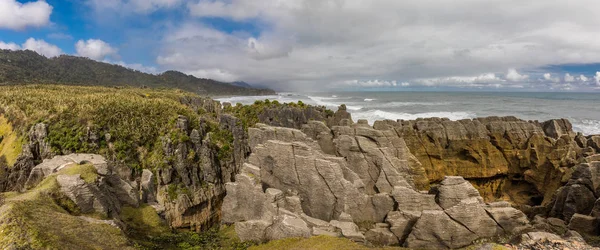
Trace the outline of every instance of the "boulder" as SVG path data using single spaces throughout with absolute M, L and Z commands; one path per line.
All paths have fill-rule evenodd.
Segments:
M 287 214 L 283 214 L 278 217 L 273 224 L 265 230 L 265 236 L 267 240 L 275 240 L 287 238 L 309 238 L 312 234 L 312 230 L 308 226 L 306 222 L 300 218 Z
M 399 244 L 399 240 L 398 239 L 388 228 L 375 228 L 370 230 L 365 233 L 365 235 L 366 241 L 370 242 L 372 244 L 379 246 L 390 246 Z
M 398 204 L 398 210 L 403 211 L 412 211 L 435 210 L 442 210 L 442 208 L 436 203 L 435 199 L 435 195 L 421 193 L 411 188 L 407 187 L 399 186 L 395 186 L 392 195 L 394 199 Z
M 423 212 L 421 216 L 415 225 L 412 231 L 406 240 L 405 246 L 410 248 L 427 249 L 459 248 L 469 245 L 479 237 L 477 235 L 450 218 L 444 211 L 437 211 L 429 210 Z
M 460 203 L 448 209 L 444 210 L 450 218 L 464 226 L 470 231 L 475 233 L 478 236 L 482 238 L 487 238 L 502 234 L 503 232 L 502 228 L 491 218 L 489 216 L 478 198 L 470 198 L 461 201 Z
M 459 204 L 462 201 L 470 198 L 474 198 L 479 203 L 483 204 L 483 200 L 480 195 L 478 191 L 468 182 L 462 177 L 458 176 L 448 176 L 444 178 L 441 184 L 438 188 L 438 193 L 436 198 L 438 202 L 443 209 L 447 209 Z
M 93 213 L 95 212 L 105 216 L 109 216 L 110 208 L 107 200 L 103 200 L 100 191 L 93 186 L 86 183 L 79 174 L 74 175 L 58 175 L 56 179 L 60 187 L 60 191 L 77 205 L 82 213 Z
M 552 203 L 549 204 L 550 208 L 550 216 L 555 217 L 569 221 L 573 215 L 577 213 L 582 214 L 590 214 L 592 211 L 596 202 L 595 189 L 600 182 L 597 165 L 595 163 L 593 168 L 588 164 L 580 164 L 574 168 L 571 177 L 566 185 L 558 189 Z
M 600 223 L 600 219 L 598 218 L 580 214 L 574 214 L 571 219 L 568 225 L 569 229 L 576 231 L 579 233 L 587 235 L 599 235 L 600 232 L 599 227 Z
M 493 203 L 484 208 L 487 212 L 494 220 L 506 233 L 517 234 L 520 232 L 527 230 L 532 229 L 532 227 L 529 223 L 529 221 L 524 213 L 518 210 L 507 205 L 507 204 L 503 202 L 501 203 Z
M 365 242 L 365 236 L 360 232 L 358 227 L 355 223 L 351 222 L 345 222 L 334 220 L 333 220 L 329 223 L 333 226 L 341 230 L 342 235 L 347 238 L 357 242 Z
M 390 229 L 393 234 L 398 238 L 400 243 L 404 243 L 404 242 L 410 233 L 414 225 L 417 221 L 421 215 L 421 211 L 393 211 L 387 214 L 386 221 L 391 225 Z
M 563 239 L 559 236 L 555 234 L 544 232 L 531 232 L 523 234 L 520 237 L 520 243 L 522 244 L 529 245 L 533 245 L 537 242 L 544 241 L 561 240 Z
M 241 241 L 251 241 L 262 242 L 266 240 L 265 234 L 265 230 L 273 224 L 267 221 L 261 220 L 248 220 L 250 221 L 236 222 L 235 225 L 235 230 L 237 235 Z
M 40 164 L 36 166 L 32 169 L 30 174 L 25 185 L 28 188 L 32 188 L 39 184 L 43 179 L 52 174 L 55 173 L 69 165 L 76 164 L 80 165 L 87 164 L 92 164 L 96 169 L 98 174 L 103 175 L 109 175 L 110 171 L 108 164 L 105 158 L 99 155 L 89 154 L 72 154 L 68 155 L 55 156 L 51 159 L 46 159 Z

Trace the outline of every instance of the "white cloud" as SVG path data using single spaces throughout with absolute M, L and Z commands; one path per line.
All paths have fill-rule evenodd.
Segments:
M 368 80 L 364 81 L 358 80 L 350 80 L 342 82 L 344 83 L 342 84 L 348 86 L 361 87 L 394 87 L 398 86 L 398 85 L 397 81 L 374 80 Z
M 75 44 L 76 51 L 79 56 L 87 57 L 94 60 L 101 60 L 108 56 L 116 56 L 118 51 L 118 50 L 112 47 L 107 43 L 101 40 L 95 39 L 90 39 L 86 41 L 80 40 Z
M 56 45 L 50 44 L 45 41 L 41 39 L 37 40 L 33 38 L 29 38 L 21 45 L 14 43 L 7 43 L 0 41 L 0 49 L 17 50 L 31 50 L 36 52 L 44 56 L 49 57 L 55 57 L 65 53 L 58 47 Z
M 567 82 L 573 82 L 575 81 L 575 77 L 570 75 L 569 73 L 566 73 L 564 77 L 564 81 Z
M 242 20 L 255 17 L 259 15 L 262 11 L 264 7 L 267 7 L 270 3 L 264 4 L 257 1 L 245 1 L 233 1 L 229 3 L 222 1 L 200 1 L 196 3 L 187 4 L 192 15 L 200 17 L 226 17 L 231 18 L 235 20 Z M 282 4 L 288 4 L 286 3 L 279 3 Z
M 596 82 L 596 85 L 599 86 L 600 86 L 600 72 L 596 72 L 596 76 L 595 74 L 594 78 Z
M 26 50 L 30 50 L 35 51 L 38 53 L 47 57 L 55 57 L 65 53 L 61 49 L 55 45 L 47 43 L 47 42 L 41 39 L 37 40 L 33 38 L 28 38 L 26 42 L 21 45 L 21 49 Z
M 587 82 L 588 80 L 588 78 L 586 76 L 582 75 L 580 75 L 579 78 L 579 80 L 583 82 Z
M 465 87 L 472 87 L 485 86 L 494 83 L 502 82 L 503 80 L 498 77 L 493 73 L 489 73 L 476 76 L 457 76 L 447 77 L 425 78 L 417 79 L 412 82 L 427 86 L 442 86 Z
M 545 80 L 550 81 L 556 83 L 560 82 L 560 78 L 556 77 L 553 77 L 551 73 L 546 73 L 543 75 L 544 79 Z
M 0 28 L 16 30 L 21 30 L 27 27 L 40 27 L 48 25 L 50 22 L 50 17 L 53 7 L 44 1 L 39 0 L 34 2 L 21 3 L 15 0 L 0 0 Z
M 517 70 L 513 68 L 509 69 L 507 74 L 506 75 L 506 79 L 510 81 L 523 81 L 528 79 L 530 77 L 527 75 L 523 75 L 519 74 Z
M 128 14 L 132 13 L 139 14 L 146 14 L 154 12 L 161 9 L 168 9 L 173 8 L 181 4 L 182 0 L 87 0 L 88 4 L 96 11 L 101 12 L 109 11 L 110 12 L 118 12 L 122 14 Z
M 267 42 L 261 41 L 253 37 L 250 38 L 248 38 L 247 46 L 247 50 L 250 56 L 258 60 L 262 60 L 275 58 L 288 56 L 292 48 L 284 43 L 269 43 L 268 39 Z
M 413 80 L 436 78 L 456 84 L 469 85 L 463 80 L 453 76 L 480 76 L 492 71 L 507 80 L 501 81 L 495 78 L 482 79 L 475 85 L 496 86 L 541 86 L 537 74 L 528 72 L 529 78 L 515 70 L 502 74 L 507 69 L 537 69 L 548 65 L 597 63 L 600 53 L 600 29 L 600 20 L 594 10 L 600 9 L 600 0 L 574 0 L 567 3 L 563 1 L 531 0 L 524 7 L 519 0 L 487 1 L 459 0 L 449 1 L 345 0 L 297 0 L 293 1 L 271 0 L 252 1 L 246 0 L 195 0 L 187 5 L 191 15 L 198 17 L 216 17 L 249 23 L 259 30 L 259 35 L 240 32 L 220 31 L 194 20 L 166 28 L 157 60 L 161 67 L 190 72 L 200 69 L 219 69 L 247 81 L 258 82 L 281 89 L 300 90 L 319 90 L 331 84 L 351 79 L 388 79 L 419 84 Z M 551 78 L 562 80 L 562 74 Z M 584 10 L 577 6 L 587 6 Z
M 13 50 L 19 50 L 21 49 L 19 45 L 14 43 L 5 43 L 0 41 L 0 49 Z

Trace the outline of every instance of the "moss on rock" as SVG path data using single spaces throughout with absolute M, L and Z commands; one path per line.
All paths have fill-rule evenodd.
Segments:
M 90 220 L 68 213 L 54 198 L 58 188 L 58 184 L 54 175 L 48 177 L 35 188 L 25 193 L 6 193 L 4 203 L 0 208 L 0 248 L 5 249 L 13 248 L 19 249 L 131 249 L 128 238 L 117 228 L 100 221 Z

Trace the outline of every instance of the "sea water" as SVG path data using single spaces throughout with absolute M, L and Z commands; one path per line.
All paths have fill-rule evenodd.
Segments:
M 372 125 L 374 121 L 387 119 L 396 120 L 413 120 L 418 118 L 443 117 L 453 120 L 470 119 L 478 117 L 497 116 L 514 116 L 521 119 L 544 121 L 551 119 L 564 118 L 569 119 L 573 125 L 573 129 L 586 135 L 600 134 L 600 94 L 594 93 L 534 93 L 518 92 L 510 93 L 488 92 L 331 92 L 329 93 L 282 93 L 272 96 L 252 96 L 220 98 L 219 101 L 224 102 L 250 104 L 257 100 L 271 99 L 281 102 L 294 102 L 301 101 L 307 104 L 324 106 L 335 111 L 339 105 L 346 104 L 354 120 L 365 119 Z

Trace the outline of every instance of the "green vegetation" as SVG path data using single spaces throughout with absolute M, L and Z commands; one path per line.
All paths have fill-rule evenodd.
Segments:
M 267 99 L 263 101 L 257 100 L 253 104 L 249 105 L 242 105 L 241 103 L 237 103 L 235 106 L 227 107 L 224 111 L 232 114 L 238 118 L 246 129 L 255 125 L 256 124 L 261 122 L 259 116 L 269 109 L 294 108 L 298 108 L 302 109 L 314 106 L 305 105 L 302 101 L 286 103 L 281 104 L 276 100 L 272 101 Z M 326 118 L 334 115 L 333 111 L 329 110 L 323 106 L 313 107 L 325 113 Z M 272 117 L 272 119 L 279 119 L 279 117 Z
M 182 249 L 189 250 L 220 249 L 243 250 L 255 244 L 251 242 L 241 242 L 235 232 L 233 226 L 227 226 L 215 227 L 201 233 L 189 232 L 171 232 L 156 214 L 153 208 L 149 207 L 142 207 L 137 209 L 131 208 L 127 208 L 122 211 L 122 217 L 124 217 L 130 231 L 128 235 L 132 236 L 135 246 L 140 249 Z
M 65 201 L 58 201 L 54 198 L 58 196 L 58 185 L 55 175 L 51 175 L 35 188 L 25 193 L 4 193 L 4 203 L 0 205 L 0 248 L 5 249 L 129 249 L 129 239 L 117 228 L 93 219 L 85 220 L 81 217 L 75 216 L 64 209 Z
M 17 133 L 14 130 L 11 124 L 4 116 L 0 114 L 0 156 L 4 156 L 4 160 L 7 165 L 12 165 L 15 163 L 18 156 L 21 152 L 23 143 L 23 138 L 19 137 Z
M 177 199 L 180 194 L 184 194 L 188 196 L 189 197 L 191 197 L 191 194 L 188 188 L 187 188 L 182 184 L 177 184 L 171 183 L 173 184 L 169 184 L 167 188 L 167 193 L 169 200 L 171 200 L 172 201 Z
M 169 135 L 173 142 L 186 141 L 190 139 L 176 127 L 177 118 L 182 115 L 188 118 L 191 128 L 199 128 L 200 113 L 205 113 L 204 110 L 197 111 L 192 107 L 182 104 L 182 100 L 199 99 L 197 95 L 179 90 L 166 90 L 131 88 L 79 87 L 55 85 L 27 85 L 23 86 L 0 86 L 0 126 L 0 135 L 4 137 L 0 145 L 1 155 L 5 156 L 9 166 L 14 162 L 22 144 L 22 138 L 35 123 L 43 122 L 49 125 L 48 143 L 57 154 L 80 153 L 98 153 L 120 161 L 135 169 L 160 167 L 165 161 L 160 136 Z M 216 142 L 221 150 L 219 155 L 226 158 L 232 149 L 230 133 L 220 130 L 213 116 L 205 115 L 209 129 L 217 138 Z
M 18 51 L 0 50 L 0 84 L 19 84 L 44 83 L 78 85 L 113 86 L 127 86 L 161 88 L 176 88 L 205 95 L 256 95 L 275 94 L 272 90 L 259 89 L 237 86 L 208 79 L 201 79 L 174 71 L 168 71 L 158 75 L 147 74 L 120 66 L 99 62 L 85 58 L 65 55 L 49 59 L 32 51 Z
M 261 245 L 250 247 L 249 250 L 301 250 L 308 249 L 331 250 L 349 249 L 358 250 L 381 249 L 385 249 L 396 250 L 405 249 L 407 248 L 395 247 L 373 248 L 352 241 L 346 238 L 339 238 L 327 236 L 315 236 L 307 239 L 303 238 L 291 238 L 272 241 Z
M 98 176 L 98 174 L 96 168 L 91 164 L 84 164 L 82 165 L 74 164 L 61 169 L 57 174 L 72 175 L 80 174 L 81 178 L 87 183 L 93 183 L 97 180 Z
M 219 130 L 216 124 L 210 124 L 210 131 L 214 131 L 210 136 L 212 142 L 216 144 L 219 148 L 218 155 L 218 159 L 224 161 L 230 159 L 232 155 L 234 138 L 232 133 L 228 130 Z
M 128 234 L 131 235 L 141 235 L 153 237 L 157 237 L 163 234 L 170 233 L 170 230 L 167 226 L 158 215 L 153 207 L 147 205 L 143 205 L 138 208 L 127 207 L 123 207 L 120 215 L 122 220 L 127 224 Z

